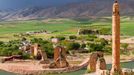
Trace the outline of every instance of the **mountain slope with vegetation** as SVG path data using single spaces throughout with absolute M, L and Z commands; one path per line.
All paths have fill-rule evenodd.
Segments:
M 94 18 L 107 16 L 111 16 L 112 12 L 112 5 L 113 1 L 107 0 L 88 0 L 90 1 L 85 1 L 78 3 L 80 2 L 68 4 L 59 6 L 47 7 L 29 7 L 22 9 L 10 11 L 0 11 L 0 20 L 23 20 L 36 19 L 53 18 Z M 134 16 L 134 1 L 132 0 L 120 0 L 121 15 L 124 16 Z

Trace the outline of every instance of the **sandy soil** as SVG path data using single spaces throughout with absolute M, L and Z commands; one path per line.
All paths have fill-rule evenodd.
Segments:
M 47 66 L 47 64 L 42 65 L 38 63 L 40 62 L 38 61 L 33 60 L 29 60 L 23 61 L 25 60 L 21 61 L 23 60 L 16 60 L 13 62 L 0 63 L 0 69 L 12 72 L 17 70 L 17 68 L 20 68 L 18 70 L 22 70 L 20 69 L 27 71 L 27 72 L 30 71 L 36 71 L 43 70 L 43 66 Z M 79 64 L 87 58 L 91 57 L 90 56 L 90 54 L 77 54 L 74 56 L 69 56 L 68 55 L 67 60 L 71 62 L 71 61 L 76 61 L 76 63 L 74 63 L 78 65 Z M 121 62 L 123 62 L 133 60 L 134 56 L 133 55 L 131 56 L 127 56 L 123 55 L 122 57 L 121 55 Z M 107 64 L 110 64 L 112 61 L 111 55 L 106 55 L 105 58 Z M 69 63 L 71 64 L 73 63 Z M 11 70 L 8 70 L 9 69 Z

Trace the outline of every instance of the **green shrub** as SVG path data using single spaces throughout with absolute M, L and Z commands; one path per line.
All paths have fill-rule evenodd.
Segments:
M 85 48 L 86 46 L 86 44 L 81 44 L 81 48 Z
M 89 50 L 89 52 L 97 51 L 101 51 L 109 53 L 111 53 L 111 46 L 108 41 L 102 38 L 95 38 L 93 42 L 92 43 L 88 43 L 87 46 L 87 47 Z
M 77 36 L 73 35 L 69 36 L 69 38 L 70 40 L 75 39 L 77 39 Z
M 83 35 L 90 34 L 98 34 L 99 33 L 98 30 L 92 29 L 81 29 L 79 33 L 80 34 L 85 34 Z
M 88 38 L 97 38 L 97 36 L 95 35 L 88 35 Z
M 99 30 L 99 34 L 102 35 L 107 35 L 111 34 L 111 28 L 102 28 Z
M 127 49 L 129 45 L 125 43 L 123 43 L 122 45 L 121 43 L 121 48 L 122 46 L 123 50 L 127 50 Z
M 129 56 L 131 54 L 130 51 L 122 50 L 121 50 L 120 54 L 121 52 L 121 54 Z
M 63 36 L 58 36 L 55 38 L 57 38 L 61 41 L 67 39 Z
M 103 47 L 103 52 L 108 53 L 106 54 L 111 54 L 112 52 L 112 47 L 108 45 L 105 45 L 104 49 Z
M 67 49 L 70 50 L 76 50 L 80 48 L 80 44 L 78 43 L 71 42 L 67 44 Z
M 30 59 L 31 57 L 29 53 L 27 53 L 23 52 L 22 54 L 22 58 L 25 59 Z
M 79 40 L 85 40 L 90 41 L 94 41 L 95 37 L 96 38 L 98 37 L 95 35 L 86 35 L 78 37 Z
M 95 35 L 88 35 L 85 39 L 88 41 L 95 41 L 93 40 L 97 38 L 97 36 Z
M 134 55 L 134 50 L 132 50 L 132 54 Z
M 108 41 L 103 38 L 96 38 L 94 41 L 97 43 L 99 43 L 105 46 L 106 45 L 108 44 Z
M 54 37 L 55 36 L 51 36 L 50 39 L 53 39 Z
M 13 40 L 5 43 L 3 43 L 5 42 L 1 43 L 0 48 L 0 55 L 3 56 L 10 56 L 14 54 L 17 54 L 19 50 L 19 48 L 20 40 Z
M 103 51 L 103 47 L 105 47 L 101 44 L 94 44 L 90 46 L 94 46 L 92 47 L 93 49 L 91 50 L 98 51 Z
M 0 41 L 0 46 L 4 44 L 4 42 Z

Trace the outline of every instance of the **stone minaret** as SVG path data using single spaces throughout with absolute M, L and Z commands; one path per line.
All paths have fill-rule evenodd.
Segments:
M 111 75 L 121 75 L 120 60 L 120 18 L 119 7 L 118 0 L 115 0 L 114 5 L 113 3 L 113 8 L 112 23 L 112 64 Z

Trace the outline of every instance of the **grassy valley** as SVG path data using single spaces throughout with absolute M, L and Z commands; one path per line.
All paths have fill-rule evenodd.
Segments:
M 82 20 L 66 19 L 53 19 L 41 20 L 37 20 L 21 21 L 14 21 L 0 22 L 0 34 L 5 34 L 18 33 L 22 33 L 26 32 L 35 31 L 46 30 L 51 32 L 55 32 L 54 34 L 62 33 L 63 34 L 76 34 L 78 29 L 81 28 L 89 28 L 93 27 L 98 28 L 107 27 L 111 28 L 111 18 L 102 18 L 104 19 L 88 20 Z M 128 35 L 133 36 L 134 25 L 133 26 L 134 21 L 133 20 L 129 20 L 126 18 L 122 18 L 121 25 L 121 33 L 124 35 Z

